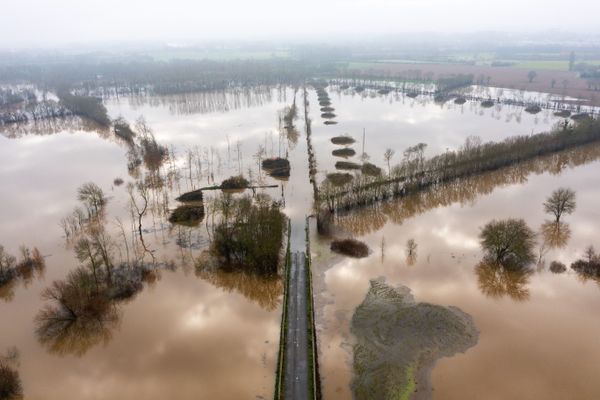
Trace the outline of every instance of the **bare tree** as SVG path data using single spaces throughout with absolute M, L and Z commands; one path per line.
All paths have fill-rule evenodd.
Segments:
M 391 168 L 390 161 L 393 157 L 395 155 L 395 151 L 389 148 L 385 150 L 384 157 L 384 158 L 388 166 L 388 175 L 391 176 Z
M 570 214 L 576 209 L 575 193 L 573 190 L 566 188 L 559 188 L 553 192 L 549 198 L 544 202 L 544 208 L 545 212 L 550 214 L 554 214 L 555 218 L 555 222 L 558 223 L 563 213 Z
M 82 201 L 86 205 L 88 212 L 88 217 L 92 218 L 98 215 L 101 210 L 108 201 L 100 187 L 94 183 L 90 182 L 81 186 L 78 190 L 78 200 Z

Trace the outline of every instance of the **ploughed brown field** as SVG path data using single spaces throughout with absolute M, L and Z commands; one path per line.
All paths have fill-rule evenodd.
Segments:
M 411 71 L 421 70 L 423 74 L 430 72 L 434 74 L 433 79 L 453 74 L 473 74 L 476 81 L 480 75 L 484 75 L 484 83 L 490 77 L 489 86 L 548 93 L 584 99 L 591 105 L 600 106 L 600 92 L 588 89 L 586 81 L 578 76 L 577 72 L 508 67 L 499 67 L 453 64 L 396 63 L 388 62 L 381 63 L 375 63 L 367 69 L 361 68 L 361 72 L 371 74 L 375 72 L 383 72 L 395 75 L 402 75 Z M 530 70 L 535 70 L 538 76 L 530 83 L 527 75 Z M 557 81 L 552 88 L 552 80 Z M 567 81 L 566 85 L 562 82 Z

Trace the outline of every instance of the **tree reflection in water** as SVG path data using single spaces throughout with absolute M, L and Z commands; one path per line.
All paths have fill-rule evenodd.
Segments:
M 477 276 L 479 288 L 483 294 L 491 298 L 501 298 L 506 296 L 516 301 L 525 301 L 529 299 L 530 293 L 528 287 L 530 277 L 534 272 L 527 267 L 517 266 L 508 268 L 504 266 L 483 260 L 474 268 Z
M 261 276 L 256 274 L 240 271 L 226 271 L 216 268 L 212 268 L 204 266 L 198 266 L 196 270 L 196 275 L 200 278 L 210 283 L 216 287 L 220 288 L 229 292 L 238 292 L 246 298 L 256 303 L 262 308 L 267 311 L 273 311 L 279 306 L 283 292 L 283 287 L 281 277 L 277 275 L 273 276 Z
M 553 248 L 565 248 L 571 236 L 571 231 L 569 225 L 565 223 L 561 222 L 549 221 L 545 221 L 541 227 L 541 232 L 543 241 L 548 247 Z

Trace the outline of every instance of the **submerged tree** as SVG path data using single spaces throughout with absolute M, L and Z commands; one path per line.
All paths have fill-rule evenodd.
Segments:
M 91 218 L 98 216 L 101 211 L 108 201 L 103 192 L 101 188 L 97 184 L 90 182 L 82 185 L 78 190 L 78 200 L 85 204 L 88 212 L 88 217 Z
M 479 236 L 481 244 L 486 254 L 486 259 L 491 262 L 499 264 L 506 267 L 518 267 L 525 266 L 534 261 L 535 257 L 533 251 L 536 235 L 527 225 L 523 219 L 508 219 L 499 221 L 494 220 L 484 226 Z
M 0 400 L 13 400 L 22 399 L 23 393 L 22 383 L 18 371 L 14 368 L 17 363 L 18 365 L 18 359 L 19 355 L 17 349 L 10 349 L 4 354 L 0 354 Z
M 544 202 L 544 209 L 546 213 L 553 214 L 555 217 L 555 222 L 559 224 L 560 219 L 563 214 L 570 214 L 576 209 L 575 193 L 573 190 L 566 188 L 559 188 L 552 193 L 550 197 Z
M 255 204 L 249 196 L 238 199 L 233 198 L 230 194 L 223 194 L 217 204 L 222 216 L 221 222 L 217 224 L 214 230 L 212 247 L 215 252 L 222 260 L 225 266 L 231 268 L 240 268 L 267 275 L 275 274 L 278 270 L 280 255 L 286 223 L 286 216 L 281 212 L 279 204 L 260 198 Z
M 384 158 L 387 164 L 388 168 L 388 175 L 392 176 L 391 175 L 391 169 L 390 162 L 394 155 L 395 155 L 395 151 L 389 148 L 384 152 Z

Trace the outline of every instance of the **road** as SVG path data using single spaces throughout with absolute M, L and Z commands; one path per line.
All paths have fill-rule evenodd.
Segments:
M 307 291 L 306 270 L 305 254 L 302 252 L 295 252 L 292 256 L 292 261 L 288 297 L 288 317 L 286 353 L 284 375 L 285 400 L 305 400 L 309 399 L 309 379 L 308 356 L 308 334 L 307 301 L 306 295 Z

